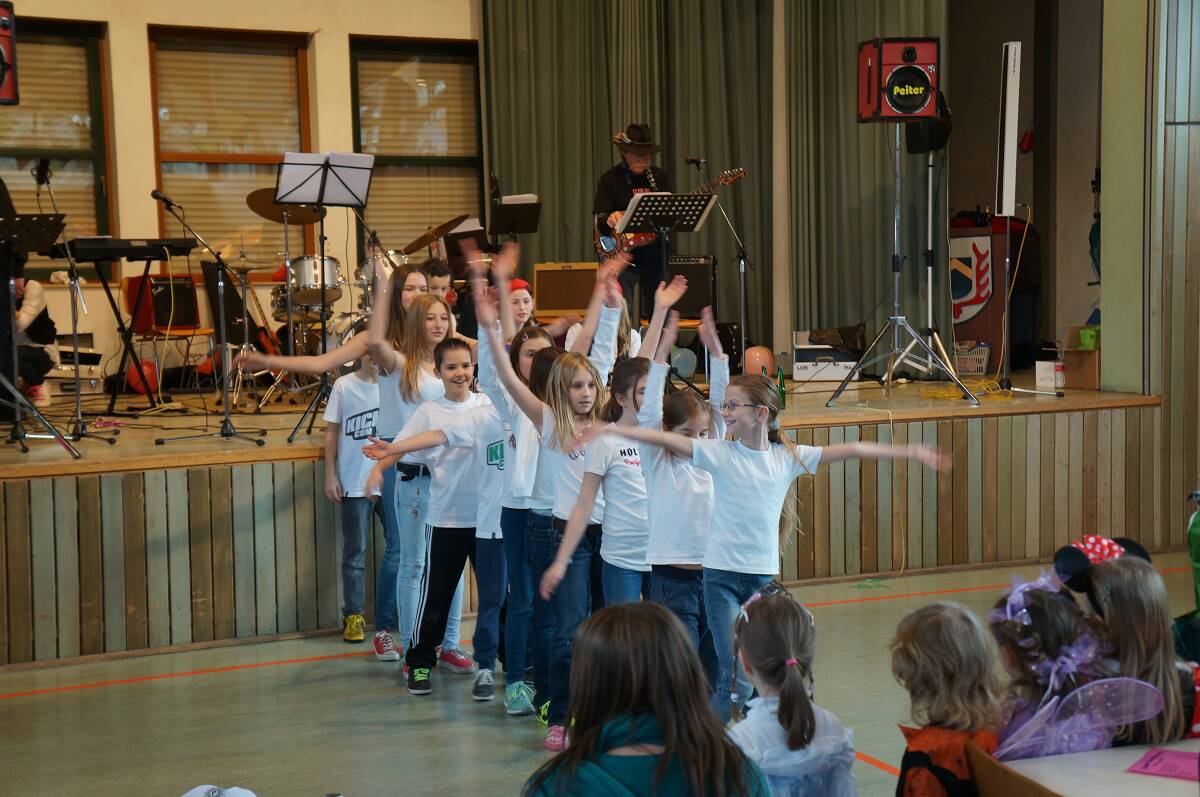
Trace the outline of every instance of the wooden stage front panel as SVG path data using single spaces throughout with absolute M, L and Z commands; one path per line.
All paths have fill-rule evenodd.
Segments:
M 325 471 L 318 434 L 289 446 L 284 439 L 297 415 L 238 416 L 238 426 L 271 427 L 266 448 L 231 440 L 154 446 L 164 431 L 126 428 L 117 447 L 84 442 L 85 460 L 71 461 L 51 443 L 39 442 L 31 455 L 0 449 L 0 595 L 0 665 L 340 627 L 340 533 L 336 508 L 322 496 Z M 951 454 L 955 467 L 942 474 L 905 462 L 837 462 L 797 482 L 801 530 L 783 551 L 781 573 L 785 580 L 863 576 L 946 566 L 1047 559 L 1057 547 L 1086 532 L 1128 535 L 1156 550 L 1183 544 L 1184 529 L 1164 526 L 1158 499 L 1162 471 L 1153 443 L 1161 412 L 1156 398 L 1080 392 L 1060 401 L 1028 398 L 989 402 L 982 408 L 920 399 L 917 388 L 900 388 L 887 403 L 878 391 L 844 399 L 842 409 L 823 410 L 824 396 L 792 397 L 784 422 L 795 441 L 815 446 L 859 440 L 933 443 Z M 372 619 L 375 562 L 383 547 L 382 530 L 375 524 L 367 560 L 367 618 Z M 196 425 L 193 418 L 155 420 L 164 425 Z

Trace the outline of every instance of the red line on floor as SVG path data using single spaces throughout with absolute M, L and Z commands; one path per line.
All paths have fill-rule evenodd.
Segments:
M 894 777 L 899 777 L 900 770 L 888 764 L 861 752 L 856 752 L 856 758 L 860 761 L 876 768 Z
M 308 657 L 216 667 L 190 671 L 149 675 L 131 678 L 93 682 L 33 690 L 0 694 L 0 700 L 76 691 L 112 686 L 133 684 L 172 679 L 245 670 L 344 659 L 372 655 L 371 651 Z

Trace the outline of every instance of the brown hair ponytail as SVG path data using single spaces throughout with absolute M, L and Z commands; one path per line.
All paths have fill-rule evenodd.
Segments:
M 764 684 L 779 692 L 778 719 L 786 731 L 788 750 L 798 750 L 807 747 L 814 739 L 816 722 L 815 711 L 809 692 L 815 648 L 815 623 L 810 612 L 797 601 L 781 586 L 774 584 L 756 595 L 771 594 L 753 598 L 745 606 L 735 625 L 735 642 L 751 669 Z
M 601 416 L 605 421 L 613 423 L 619 420 L 623 412 L 623 408 L 618 400 L 618 396 L 622 396 L 631 390 L 635 389 L 639 380 L 647 375 L 649 368 L 649 360 L 641 357 L 637 357 L 623 360 L 614 367 L 611 377 L 609 397 L 602 410 Z

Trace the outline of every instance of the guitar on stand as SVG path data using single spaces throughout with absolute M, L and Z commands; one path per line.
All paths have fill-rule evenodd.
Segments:
M 639 232 L 617 233 L 606 235 L 601 232 L 598 225 L 594 225 L 594 244 L 597 254 L 601 261 L 616 254 L 629 252 L 633 249 L 653 243 L 659 238 L 654 232 Z M 747 171 L 743 168 L 726 169 L 694 190 L 690 194 L 711 194 L 714 189 L 719 186 L 727 187 L 746 177 Z

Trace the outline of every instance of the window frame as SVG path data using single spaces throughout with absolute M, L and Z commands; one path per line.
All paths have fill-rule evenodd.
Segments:
M 250 45 L 281 44 L 295 47 L 298 97 L 299 151 L 310 152 L 312 146 L 308 35 L 300 33 L 247 31 L 160 25 L 149 25 L 148 37 L 151 95 L 151 112 L 154 134 L 155 172 L 156 188 L 163 191 L 163 163 L 279 165 L 283 161 L 283 153 L 218 153 L 163 150 L 161 144 L 157 66 L 158 42 L 165 39 L 176 40 L 185 38 L 195 42 L 207 41 L 224 45 L 246 44 Z M 172 219 L 159 202 L 157 212 L 159 237 L 169 237 L 168 226 Z M 312 251 L 316 244 L 314 225 L 304 226 L 304 248 Z M 250 282 L 272 282 L 272 274 L 251 272 Z M 157 273 L 167 273 L 170 264 L 160 261 Z
M 374 167 L 442 167 L 475 168 L 477 177 L 477 215 L 483 222 L 486 203 L 484 189 L 483 108 L 482 103 L 481 68 L 478 42 L 470 40 L 454 40 L 354 35 L 350 37 L 350 74 L 353 147 L 356 153 L 363 153 L 360 109 L 359 64 L 363 57 L 378 56 L 455 56 L 469 59 L 473 64 L 473 71 L 476 114 L 475 124 L 476 156 L 408 156 L 375 154 Z M 360 227 L 356 233 L 357 259 L 361 262 L 366 258 L 367 235 Z M 408 241 L 384 241 L 385 245 L 401 248 Z
M 111 92 L 110 77 L 106 68 L 108 61 L 106 27 L 102 24 L 29 17 L 17 20 L 18 47 L 24 36 L 49 37 L 83 40 L 88 78 L 88 109 L 90 116 L 90 149 L 67 149 L 30 146 L 0 146 L 0 158 L 35 159 L 47 157 L 53 160 L 88 160 L 92 166 L 96 235 L 109 235 L 116 227 L 114 182 L 111 178 L 113 156 L 110 105 Z M 42 262 L 35 261 L 26 267 L 27 277 L 47 280 L 50 273 L 61 268 L 56 261 Z M 94 264 L 80 262 L 80 274 L 86 277 L 95 275 Z M 31 207 L 22 212 L 35 212 Z

